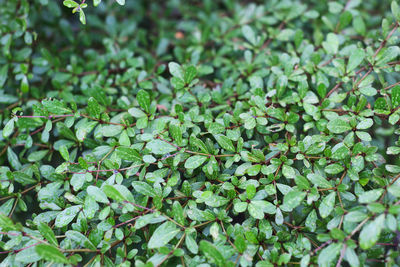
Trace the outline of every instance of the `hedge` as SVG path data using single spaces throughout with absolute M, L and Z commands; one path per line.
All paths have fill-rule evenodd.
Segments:
M 0 11 L 0 251 L 1 266 L 257 266 L 398 266 L 400 235 L 400 64 L 399 30 L 400 6 L 395 2 L 373 0 L 325 1 L 268 0 L 264 1 L 205 0 L 201 1 L 92 0 L 86 1 L 14 0 L 1 2 Z

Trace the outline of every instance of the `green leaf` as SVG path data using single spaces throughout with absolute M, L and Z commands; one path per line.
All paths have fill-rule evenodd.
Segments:
M 184 76 L 184 72 L 182 68 L 179 64 L 174 62 L 170 62 L 168 65 L 169 71 L 171 74 L 173 76 L 177 78 L 182 81 L 186 80 L 185 79 Z
M 353 248 L 347 247 L 345 254 L 345 257 L 348 262 L 349 262 L 350 266 L 360 266 L 360 264 L 358 256 Z
M 388 62 L 395 59 L 399 54 L 400 52 L 400 48 L 397 46 L 389 46 L 391 47 L 384 48 L 380 51 L 376 57 L 376 65 L 381 66 L 383 66 Z
M 15 261 L 26 264 L 33 263 L 38 261 L 42 259 L 42 257 L 37 254 L 36 250 L 36 246 L 38 242 L 35 240 L 31 240 L 24 244 L 24 246 L 27 248 L 23 250 L 18 252 L 15 257 Z
M 339 19 L 339 25 L 338 29 L 339 31 L 344 29 L 347 25 L 349 25 L 352 19 L 352 13 L 349 11 L 345 11 L 341 13 Z
M 184 88 L 185 86 L 185 82 L 182 80 L 176 77 L 172 77 L 171 80 L 171 82 L 172 86 L 178 90 Z
M 36 253 L 44 259 L 55 263 L 62 263 L 67 264 L 69 263 L 68 259 L 64 256 L 64 254 L 60 252 L 57 248 L 52 246 L 43 244 L 40 244 L 35 247 Z
M 400 105 L 400 86 L 394 86 L 396 87 L 392 88 L 391 95 L 392 106 L 395 108 L 399 107 Z
M 150 94 L 146 91 L 142 89 L 140 90 L 139 90 L 136 96 L 136 98 L 140 106 L 148 113 L 150 112 L 150 105 L 151 101 Z
M 246 39 L 249 42 L 253 45 L 256 45 L 257 43 L 256 35 L 255 34 L 253 30 L 250 26 L 246 25 L 242 26 L 242 33 L 243 35 Z
M 388 172 L 395 173 L 400 173 L 400 166 L 396 165 L 393 165 L 387 164 L 386 163 L 385 168 Z
M 115 187 L 116 186 L 108 185 L 104 185 L 102 188 L 103 192 L 107 195 L 106 196 L 118 202 L 124 201 L 127 200 Z
M 84 12 L 81 7 L 79 14 L 79 18 L 81 23 L 85 25 L 86 23 L 86 17 Z
M 25 173 L 17 171 L 13 173 L 14 179 L 17 182 L 22 184 L 23 185 L 33 184 L 37 182 L 36 180 L 29 175 Z
M 331 164 L 325 167 L 325 172 L 329 174 L 336 174 L 341 173 L 344 169 L 345 168 L 341 165 L 336 163 L 332 164 Z
M 8 77 L 7 76 L 9 68 L 8 64 L 4 64 L 3 67 L 0 68 L 0 88 L 4 87 L 3 86 L 6 82 Z
M 321 266 L 330 266 L 333 261 L 334 263 L 334 261 L 339 254 L 343 245 L 342 243 L 332 243 L 327 247 L 323 249 L 320 253 L 318 257 L 318 265 Z
M 370 203 L 376 201 L 382 194 L 384 190 L 380 188 L 379 189 L 375 189 L 363 192 L 359 197 L 359 203 L 363 203 L 362 204 L 366 203 Z
M 190 157 L 185 161 L 184 167 L 185 165 L 185 168 L 192 169 L 198 168 L 200 166 L 207 160 L 207 156 L 195 155 Z
M 55 225 L 58 229 L 59 228 L 63 227 L 69 224 L 73 220 L 80 210 L 82 206 L 80 205 L 75 205 L 77 206 L 72 206 L 65 209 L 60 213 L 57 216 L 55 221 Z
M 185 241 L 186 246 L 189 250 L 191 253 L 196 254 L 198 253 L 198 245 L 194 238 L 190 234 L 186 234 Z
M 334 208 L 336 195 L 336 192 L 331 192 L 330 194 L 325 197 L 324 197 L 319 206 L 319 212 L 321 217 L 324 218 L 325 218 L 330 215 Z
M 239 253 L 243 253 L 246 250 L 247 246 L 245 238 L 244 239 L 243 235 L 238 235 L 235 239 L 234 244 Z
M 72 240 L 80 246 L 84 248 L 86 248 L 90 249 L 94 251 L 96 250 L 96 248 L 92 242 L 85 236 L 79 232 L 77 231 L 70 230 L 65 233 L 66 237 Z
M 175 141 L 179 146 L 182 142 L 182 131 L 180 126 L 175 124 L 170 124 L 169 129 L 169 133 L 170 131 L 171 136 Z
M 8 147 L 7 150 L 7 157 L 8 161 L 13 168 L 17 170 L 21 169 L 22 167 L 22 166 L 18 158 L 18 157 L 11 148 L 12 147 Z
M 100 116 L 101 111 L 100 106 L 96 99 L 94 97 L 90 97 L 88 100 L 88 103 L 87 110 L 90 116 L 94 117 L 95 118 L 99 118 Z
M 14 119 L 10 119 L 6 124 L 3 129 L 2 134 L 4 138 L 7 138 L 13 133 L 14 129 L 14 124 L 15 120 Z
M 370 128 L 373 124 L 373 120 L 369 118 L 363 118 L 361 122 L 358 123 L 356 128 L 359 130 L 362 129 L 366 129 Z
M 349 123 L 342 119 L 338 118 L 335 119 L 330 121 L 329 122 L 327 125 L 328 130 L 332 133 L 338 134 L 351 130 L 352 128 Z
M 103 136 L 107 137 L 111 137 L 115 136 L 119 134 L 123 131 L 123 126 L 117 125 L 107 125 L 102 127 L 102 132 Z M 92 130 L 97 124 L 97 122 L 94 123 L 93 121 L 89 123 L 87 123 L 78 128 L 76 135 L 78 139 L 79 140 L 83 141 L 86 137 L 88 133 L 92 131 Z
M 186 84 L 188 84 L 196 77 L 197 73 L 197 71 L 195 67 L 194 66 L 190 66 L 186 68 L 184 72 L 184 80 Z
M 210 261 L 214 263 L 218 266 L 226 266 L 225 260 L 223 256 L 219 250 L 211 243 L 207 241 L 203 240 L 201 240 L 200 243 L 200 249 L 203 253 Z
M 73 112 L 68 108 L 64 106 L 66 105 L 62 102 L 58 100 L 54 99 L 55 100 L 44 100 L 43 99 L 42 104 L 46 109 L 49 112 L 56 115 L 69 113 Z
M 168 244 L 168 242 L 172 240 L 180 231 L 173 222 L 169 221 L 168 221 L 162 224 L 155 230 L 150 239 L 148 243 L 148 248 L 150 249 L 159 248 L 164 246 Z
M 154 197 L 157 195 L 154 189 L 150 185 L 145 182 L 139 181 L 134 181 L 133 180 L 132 185 L 136 191 L 146 196 Z
M 235 152 L 235 147 L 233 145 L 232 141 L 227 137 L 223 135 L 215 135 L 215 137 L 219 145 L 226 150 L 230 151 Z
M 60 147 L 59 150 L 60 154 L 63 158 L 65 161 L 69 161 L 70 160 L 69 151 L 68 153 L 68 148 L 64 145 Z
M 116 0 L 119 5 L 125 5 L 125 0 Z
M 392 1 L 391 6 L 391 10 L 393 14 L 393 15 L 397 21 L 400 21 L 400 9 L 398 3 L 397 5 L 397 1 Z
M 51 244 L 55 246 L 58 246 L 58 242 L 53 231 L 48 225 L 41 222 L 38 225 L 38 229 L 39 231 L 46 240 Z
M 364 49 L 358 48 L 351 52 L 347 66 L 347 71 L 348 73 L 352 71 L 359 66 L 364 59 L 365 55 Z
M 345 217 L 345 221 L 352 222 L 360 222 L 369 216 L 368 215 L 366 212 L 358 211 L 352 211 L 348 213 L 347 213 Z
M 49 151 L 50 150 L 39 150 L 41 151 L 36 151 L 29 154 L 27 159 L 31 162 L 35 162 L 39 161 L 44 158 Z
M 108 204 L 109 202 L 106 195 L 102 190 L 95 186 L 94 186 L 91 185 L 87 187 L 87 193 L 95 199 L 95 201 L 102 203 Z
M 289 192 L 284 196 L 284 202 L 283 200 L 284 207 L 291 211 L 292 210 L 301 204 L 306 195 L 306 192 L 300 192 L 296 190 L 293 190 Z M 283 207 L 282 208 L 283 210 Z
M 369 133 L 365 132 L 357 131 L 356 132 L 357 137 L 361 139 L 363 141 L 368 141 L 366 142 L 372 141 L 372 138 Z
M 146 148 L 148 149 L 154 154 L 162 155 L 176 151 L 177 149 L 176 147 L 164 141 L 157 139 L 155 140 L 153 140 L 148 143 L 147 142 Z
M 312 183 L 313 184 L 321 188 L 331 188 L 332 186 L 332 184 L 319 174 L 313 173 L 311 173 L 307 175 L 307 177 Z
M 95 7 L 99 5 L 101 2 L 101 0 L 93 0 L 93 4 Z
M 373 247 L 378 240 L 383 227 L 384 227 L 385 218 L 385 214 L 381 214 L 371 222 L 364 226 L 360 233 L 359 237 L 360 247 L 365 250 L 370 248 Z
M 63 0 L 63 5 L 70 8 L 74 8 L 80 5 L 76 2 L 71 0 L 65 0 L 64 2 Z
M 285 177 L 290 179 L 295 178 L 296 174 L 294 168 L 288 165 L 284 164 L 282 168 L 282 172 Z
M 353 26 L 357 33 L 363 36 L 365 35 L 366 31 L 366 26 L 364 21 L 362 17 L 360 16 L 355 16 L 353 19 Z
M 323 48 L 325 49 L 328 54 L 335 54 L 338 52 L 339 44 L 339 40 L 336 34 L 332 33 L 328 33 L 327 38 L 327 40 L 322 43 Z
M 4 214 L 2 213 L 0 213 L 0 226 L 3 232 L 4 231 L 17 230 L 17 229 L 12 220 Z
M 254 198 L 254 197 L 256 193 L 256 188 L 254 184 L 250 184 L 246 186 L 246 190 L 247 198 L 250 199 Z
M 134 162 L 141 162 L 142 160 L 142 158 L 138 151 L 137 151 L 134 149 L 128 147 L 124 147 L 120 146 L 115 149 L 115 151 L 118 156 L 119 157 L 124 160 Z
M 260 209 L 260 205 L 257 204 L 257 201 L 256 203 L 252 203 L 248 204 L 248 209 L 250 216 L 251 216 L 256 219 L 260 219 L 258 220 L 264 219 L 264 213 L 262 209 Z

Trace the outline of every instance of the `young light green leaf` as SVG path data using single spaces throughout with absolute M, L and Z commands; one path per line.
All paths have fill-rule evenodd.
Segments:
M 65 0 L 64 2 L 63 0 L 63 5 L 70 8 L 74 8 L 80 5 L 76 2 L 72 0 Z
M 86 17 L 84 12 L 82 8 L 81 7 L 79 14 L 79 18 L 81 23 L 85 25 L 86 23 Z

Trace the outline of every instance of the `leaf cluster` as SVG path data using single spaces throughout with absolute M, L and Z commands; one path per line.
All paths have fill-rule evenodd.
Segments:
M 400 9 L 396 1 L 297 1 L 293 0 L 245 1 L 226 0 L 222 1 L 115 1 L 124 7 L 107 0 L 81 1 L 20 0 L 3 2 L 0 9 L 0 242 L 2 266 L 45 266 L 53 264 L 69 266 L 277 266 L 346 266 L 399 265 L 400 215 L 400 63 L 399 31 Z M 80 22 L 70 11 L 79 14 Z

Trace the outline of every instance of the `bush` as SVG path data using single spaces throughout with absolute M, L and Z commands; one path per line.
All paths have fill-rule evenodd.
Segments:
M 72 1 L 21 0 L 1 2 L 0 10 L 1 55 L 0 60 L 0 239 L 2 266 L 47 266 L 54 264 L 97 266 L 276 266 L 280 265 L 357 266 L 385 265 L 398 267 L 400 234 L 400 118 L 399 31 L 400 9 L 396 2 L 372 1 L 270 1 L 138 1 L 106 1 L 96 0 L 79 3 Z

